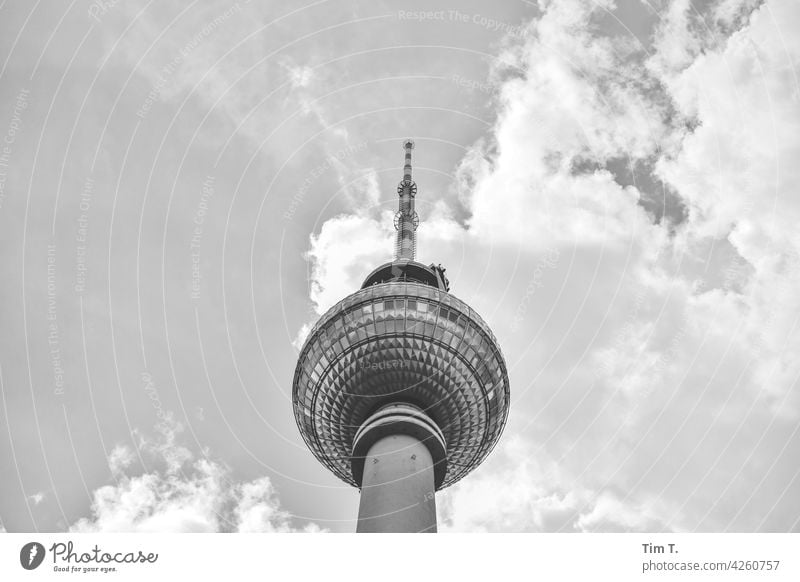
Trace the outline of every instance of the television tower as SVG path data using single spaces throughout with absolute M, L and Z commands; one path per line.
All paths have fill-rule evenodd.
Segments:
M 360 289 L 330 308 L 313 327 L 301 349 L 294 376 L 292 393 L 294 414 L 302 437 L 317 459 L 343 481 L 361 489 L 357 532 L 436 532 L 435 492 L 455 483 L 479 465 L 498 441 L 509 413 L 510 388 L 506 366 L 497 341 L 486 323 L 468 305 L 449 293 L 449 283 L 440 264 L 427 266 L 415 261 L 418 216 L 415 210 L 416 185 L 412 178 L 413 139 L 404 140 L 405 158 L 403 178 L 398 185 L 398 210 L 393 221 L 397 232 L 394 260 L 378 267 L 368 275 Z

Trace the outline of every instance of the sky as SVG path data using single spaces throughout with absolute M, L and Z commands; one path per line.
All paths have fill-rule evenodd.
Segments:
M 359 494 L 324 469 L 303 445 L 291 410 L 291 383 L 299 347 L 313 322 L 332 304 L 358 288 L 365 275 L 392 256 L 395 185 L 402 177 L 402 138 L 415 138 L 419 261 L 445 265 L 453 293 L 476 309 L 491 326 L 507 359 L 512 407 L 504 435 L 487 460 L 464 480 L 436 494 L 440 531 L 606 532 L 611 531 L 800 532 L 800 230 L 800 35 L 800 4 L 795 0 L 683 0 L 333 1 L 298 2 L 213 0 L 188 2 L 5 0 L 0 9 L 0 531 L 354 531 Z

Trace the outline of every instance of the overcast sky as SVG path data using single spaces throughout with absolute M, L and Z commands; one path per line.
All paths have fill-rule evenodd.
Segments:
M 396 184 L 402 177 L 402 138 L 413 137 L 419 227 L 418 260 L 446 266 L 452 291 L 482 314 L 500 340 L 511 378 L 511 414 L 501 442 L 480 468 L 436 497 L 441 531 L 800 531 L 800 164 L 800 4 L 795 0 L 682 0 L 334 1 L 300 2 L 209 0 L 191 2 L 0 0 L 0 530 L 221 531 L 354 531 L 359 494 L 322 468 L 301 441 L 291 409 L 291 383 L 299 344 L 320 313 L 357 288 L 369 270 L 391 258 Z

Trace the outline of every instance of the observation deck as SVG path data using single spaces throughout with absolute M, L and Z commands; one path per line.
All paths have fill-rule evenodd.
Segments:
M 509 412 L 510 387 L 505 362 L 494 335 L 480 316 L 464 302 L 437 286 L 435 277 L 424 283 L 413 280 L 384 280 L 380 274 L 388 268 L 385 264 L 368 276 L 362 289 L 348 296 L 325 313 L 312 329 L 300 353 L 293 384 L 294 413 L 303 438 L 318 460 L 345 482 L 359 487 L 361 476 L 353 474 L 352 459 L 354 438 L 362 424 L 380 408 L 393 403 L 406 403 L 419 407 L 439 428 L 446 443 L 446 458 L 434 467 L 436 489 L 447 487 L 462 478 L 482 461 L 498 441 Z M 414 267 L 397 276 L 423 272 Z M 416 263 L 431 274 L 434 270 Z

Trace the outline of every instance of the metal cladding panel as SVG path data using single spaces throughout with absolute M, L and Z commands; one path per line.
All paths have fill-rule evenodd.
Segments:
M 367 417 L 379 407 L 391 402 L 407 402 L 419 406 L 438 424 L 446 440 L 448 469 L 442 487 L 453 484 L 481 463 L 500 437 L 508 415 L 510 392 L 506 366 L 495 337 L 482 319 L 466 304 L 448 293 L 423 284 L 408 282 L 374 284 L 349 296 L 325 313 L 311 331 L 301 351 L 293 381 L 293 403 L 296 420 L 303 438 L 316 457 L 345 482 L 356 485 L 350 470 L 350 456 L 355 433 Z

